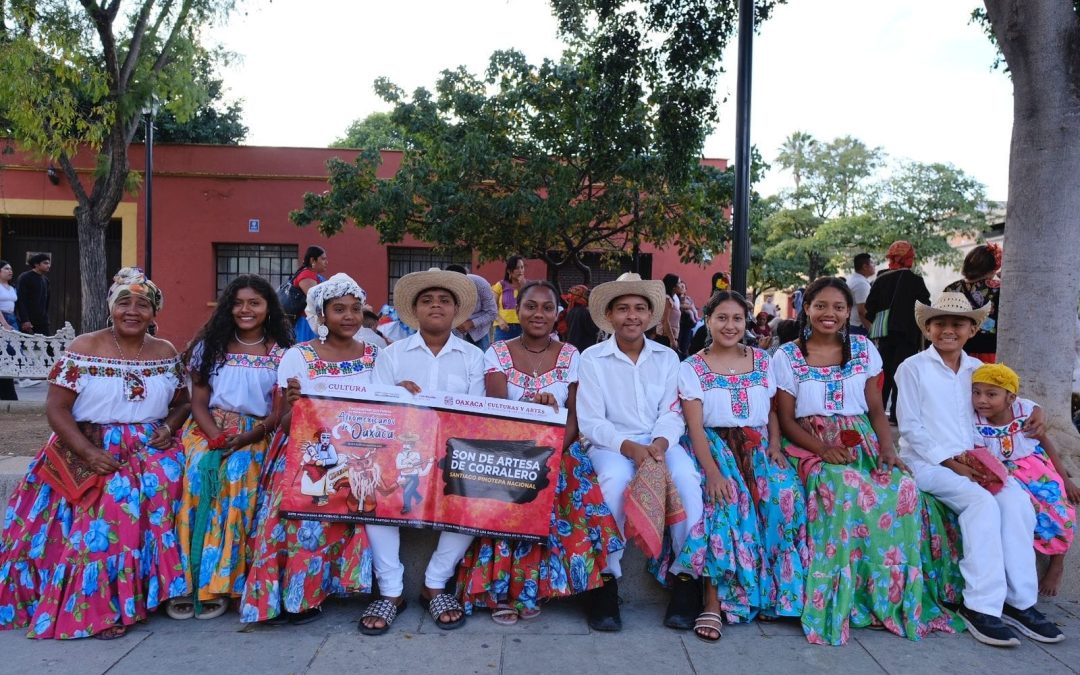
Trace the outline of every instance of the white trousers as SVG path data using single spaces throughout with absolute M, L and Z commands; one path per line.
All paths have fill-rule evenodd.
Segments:
M 400 597 L 404 589 L 403 579 L 405 567 L 400 560 L 400 535 L 399 528 L 390 526 L 367 525 L 366 529 L 372 551 L 374 572 L 377 578 L 381 595 L 385 597 Z M 448 581 L 454 574 L 456 566 L 468 550 L 474 538 L 470 535 L 444 531 L 440 533 L 438 544 L 430 559 L 425 572 L 425 586 L 432 589 L 443 589 Z
M 1020 609 L 1027 609 L 1037 602 L 1038 586 L 1035 553 L 1033 545 L 1036 516 L 1029 495 L 1014 478 L 1010 477 L 1001 491 L 995 496 L 970 480 L 945 467 L 914 459 L 908 462 L 920 489 L 935 496 L 958 515 L 964 553 L 959 565 L 965 582 L 964 603 L 969 609 L 1000 618 L 1004 602 Z
M 665 462 L 682 501 L 687 519 L 669 527 L 673 548 L 677 554 L 685 543 L 690 527 L 698 522 L 703 514 L 703 493 L 699 475 L 692 460 L 683 447 L 677 444 L 666 450 Z M 624 492 L 637 471 L 633 462 L 616 450 L 595 446 L 589 449 L 588 455 L 596 471 L 603 496 L 616 521 L 621 533 L 625 528 Z M 620 577 L 622 551 L 608 554 L 608 565 L 604 572 Z M 691 571 L 673 566 L 670 571 L 674 574 Z

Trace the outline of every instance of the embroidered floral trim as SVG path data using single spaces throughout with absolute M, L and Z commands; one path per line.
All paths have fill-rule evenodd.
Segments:
M 1006 459 L 1012 455 L 1015 449 L 1012 436 L 1021 432 L 1028 417 L 1018 405 L 1014 412 L 1015 418 L 1006 425 L 991 425 L 984 417 L 979 414 L 979 421 L 976 425 L 976 431 L 984 438 L 997 440 L 1000 446 L 1001 454 Z
M 753 352 L 753 370 L 747 373 L 728 375 L 719 374 L 711 370 L 702 356 L 696 354 L 688 360 L 698 377 L 702 390 L 721 389 L 727 390 L 730 395 L 732 414 L 739 419 L 750 418 L 749 389 L 755 386 L 769 387 L 768 372 L 769 362 L 766 352 L 755 348 Z
M 843 381 L 868 372 L 870 366 L 869 343 L 865 336 L 853 335 L 849 339 L 851 357 L 842 368 L 838 365 L 832 366 L 811 366 L 807 364 L 797 342 L 790 342 L 779 347 L 788 355 L 794 372 L 799 382 L 810 380 L 824 383 L 826 388 L 824 406 L 826 411 L 833 412 L 841 410 L 844 405 L 844 392 Z
M 499 341 L 492 345 L 501 370 L 490 369 L 486 372 L 501 372 L 506 375 L 508 383 L 513 384 L 525 390 L 522 400 L 528 401 L 533 399 L 540 392 L 558 382 L 568 382 L 570 364 L 574 355 L 577 351 L 575 347 L 569 343 L 564 343 L 557 357 L 554 368 L 534 378 L 529 375 L 514 368 L 512 356 L 504 341 Z
M 364 354 L 358 359 L 337 362 L 324 360 L 320 358 L 314 348 L 306 344 L 302 344 L 298 347 L 308 367 L 308 379 L 314 379 L 327 376 L 331 377 L 348 376 L 359 374 L 365 370 L 373 368 L 377 354 L 378 348 L 370 344 L 365 344 Z
M 257 355 L 242 353 L 227 353 L 225 356 L 224 366 L 230 367 L 266 368 L 276 370 L 285 351 L 279 346 L 274 346 L 268 355 Z
M 146 378 L 165 375 L 174 375 L 178 380 L 177 389 L 187 385 L 185 372 L 179 355 L 168 359 L 145 361 L 106 358 L 67 352 L 62 358 L 57 360 L 47 378 L 48 382 L 77 392 L 80 377 L 94 377 L 123 378 L 127 400 L 132 401 L 144 400 L 145 390 L 140 388 Z

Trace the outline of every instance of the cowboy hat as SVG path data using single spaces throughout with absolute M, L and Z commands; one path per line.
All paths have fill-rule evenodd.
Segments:
M 927 322 L 933 318 L 940 316 L 957 316 L 967 318 L 973 321 L 977 327 L 982 325 L 991 311 L 991 304 L 988 303 L 979 308 L 972 308 L 970 302 L 964 294 L 953 292 L 943 292 L 930 306 L 916 300 L 914 313 L 916 321 L 920 328 L 925 331 Z
M 455 272 L 446 271 L 431 267 L 428 271 L 409 273 L 399 279 L 393 288 L 394 304 L 399 320 L 414 329 L 418 329 L 418 319 L 414 310 L 415 300 L 423 291 L 434 288 L 445 289 L 453 295 L 457 302 L 457 310 L 453 322 L 455 327 L 467 320 L 472 315 L 477 299 L 476 285 L 468 276 Z
M 648 330 L 660 323 L 666 299 L 665 287 L 661 280 L 643 280 L 639 274 L 627 272 L 621 275 L 615 281 L 603 283 L 595 287 L 589 295 L 589 310 L 594 323 L 606 333 L 612 334 L 615 330 L 606 316 L 609 305 L 617 298 L 630 295 L 644 297 L 650 304 L 652 311 L 651 319 L 644 329 Z

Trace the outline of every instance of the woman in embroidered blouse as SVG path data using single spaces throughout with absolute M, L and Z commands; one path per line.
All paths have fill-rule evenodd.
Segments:
M 844 281 L 826 276 L 811 283 L 804 292 L 799 339 L 781 346 L 772 359 L 777 385 L 777 409 L 786 452 L 792 459 L 806 488 L 810 556 L 803 627 L 810 643 L 843 644 L 848 639 L 850 627 L 881 627 L 915 641 L 932 630 L 950 630 L 950 617 L 938 601 L 957 580 L 959 572 L 937 502 L 921 495 L 896 453 L 876 380 L 883 362 L 867 337 L 847 334 L 848 316 L 855 302 Z
M 798 617 L 803 611 L 805 570 L 809 563 L 806 542 L 806 508 L 802 485 L 780 449 L 779 425 L 771 404 L 777 385 L 766 352 L 740 344 L 745 335 L 748 305 L 742 295 L 728 290 L 715 293 L 703 309 L 711 340 L 704 350 L 690 357 L 680 365 L 679 392 L 688 432 L 681 445 L 693 449 L 706 499 L 703 519 L 691 527 L 685 546 L 679 554 L 677 564 L 706 579 L 704 611 L 695 626 L 695 632 L 702 640 L 715 641 L 721 637 L 721 607 L 725 619 L 731 623 L 751 621 L 756 615 Z
M 306 316 L 319 338 L 293 346 L 282 356 L 277 372 L 278 385 L 286 391 L 281 423 L 270 445 L 260 489 L 254 529 L 247 552 L 249 568 L 241 602 L 241 622 L 273 621 L 300 624 L 319 619 L 321 603 L 331 594 L 371 592 L 372 558 L 363 524 L 285 519 L 277 513 L 290 477 L 286 475 L 284 449 L 287 444 L 291 405 L 303 394 L 319 393 L 329 384 L 353 385 L 371 382 L 378 348 L 353 339 L 362 324 L 365 293 L 349 276 L 340 273 L 308 290 Z
M 486 351 L 485 390 L 490 397 L 532 401 L 568 410 L 568 414 L 561 466 L 547 544 L 534 544 L 503 539 L 478 538 L 466 555 L 459 570 L 458 585 L 466 611 L 470 614 L 476 606 L 491 609 L 493 621 L 506 625 L 538 616 L 541 602 L 557 597 L 565 597 L 603 586 L 601 572 L 607 565 L 607 552 L 623 548 L 616 522 L 605 504 L 592 464 L 577 440 L 578 432 L 574 410 L 579 354 L 574 346 L 551 338 L 558 312 L 558 293 L 548 281 L 534 281 L 521 288 L 518 312 L 524 335 L 511 340 L 497 342 Z
M 272 286 L 258 275 L 240 275 L 226 287 L 212 316 L 185 353 L 192 379 L 192 415 L 180 433 L 186 456 L 184 490 L 176 527 L 192 588 L 198 588 L 199 608 L 190 597 L 170 599 L 168 614 L 175 619 L 199 618 L 209 620 L 226 612 L 230 598 L 241 596 L 247 568 L 243 552 L 256 508 L 256 497 L 268 440 L 280 416 L 280 397 L 274 407 L 273 395 L 277 385 L 277 366 L 285 349 L 293 344 L 292 332 Z
M 61 639 L 92 636 L 109 640 L 123 636 L 129 626 L 147 617 L 161 602 L 187 592 L 173 525 L 174 504 L 180 500 L 183 451 L 173 432 L 189 414 L 188 395 L 180 357 L 169 342 L 148 335 L 147 329 L 162 304 L 161 292 L 137 268 L 124 268 L 115 276 L 108 298 L 112 327 L 78 336 L 50 373 L 46 413 L 54 433 L 33 461 L 9 501 L 0 543 L 0 629 L 29 628 L 28 637 Z
M 501 340 L 505 341 L 521 335 L 522 329 L 517 313 L 517 306 L 520 290 L 526 282 L 525 275 L 525 258 L 515 255 L 507 259 L 504 279 L 493 285 L 492 290 L 496 298 L 498 312 L 495 328 L 495 341 Z

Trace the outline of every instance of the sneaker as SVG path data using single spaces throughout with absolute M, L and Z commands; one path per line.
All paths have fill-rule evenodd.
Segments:
M 686 574 L 679 574 L 674 576 L 671 586 L 671 595 L 663 623 L 667 627 L 680 630 L 688 630 L 694 627 L 696 619 L 701 612 L 702 604 L 702 589 L 699 581 Z
M 1005 603 L 1001 618 L 1003 622 L 1033 640 L 1045 643 L 1058 643 L 1066 638 L 1060 629 L 1033 606 L 1024 610 L 1020 610 Z
M 589 592 L 588 624 L 591 629 L 599 631 L 611 632 L 620 631 L 622 627 L 619 605 L 618 588 L 616 577 L 606 574 L 603 575 L 604 585 Z
M 988 645 L 1002 647 L 1014 647 L 1020 645 L 1020 641 L 1016 634 L 999 618 L 972 610 L 963 605 L 958 612 L 972 636 L 978 641 Z

